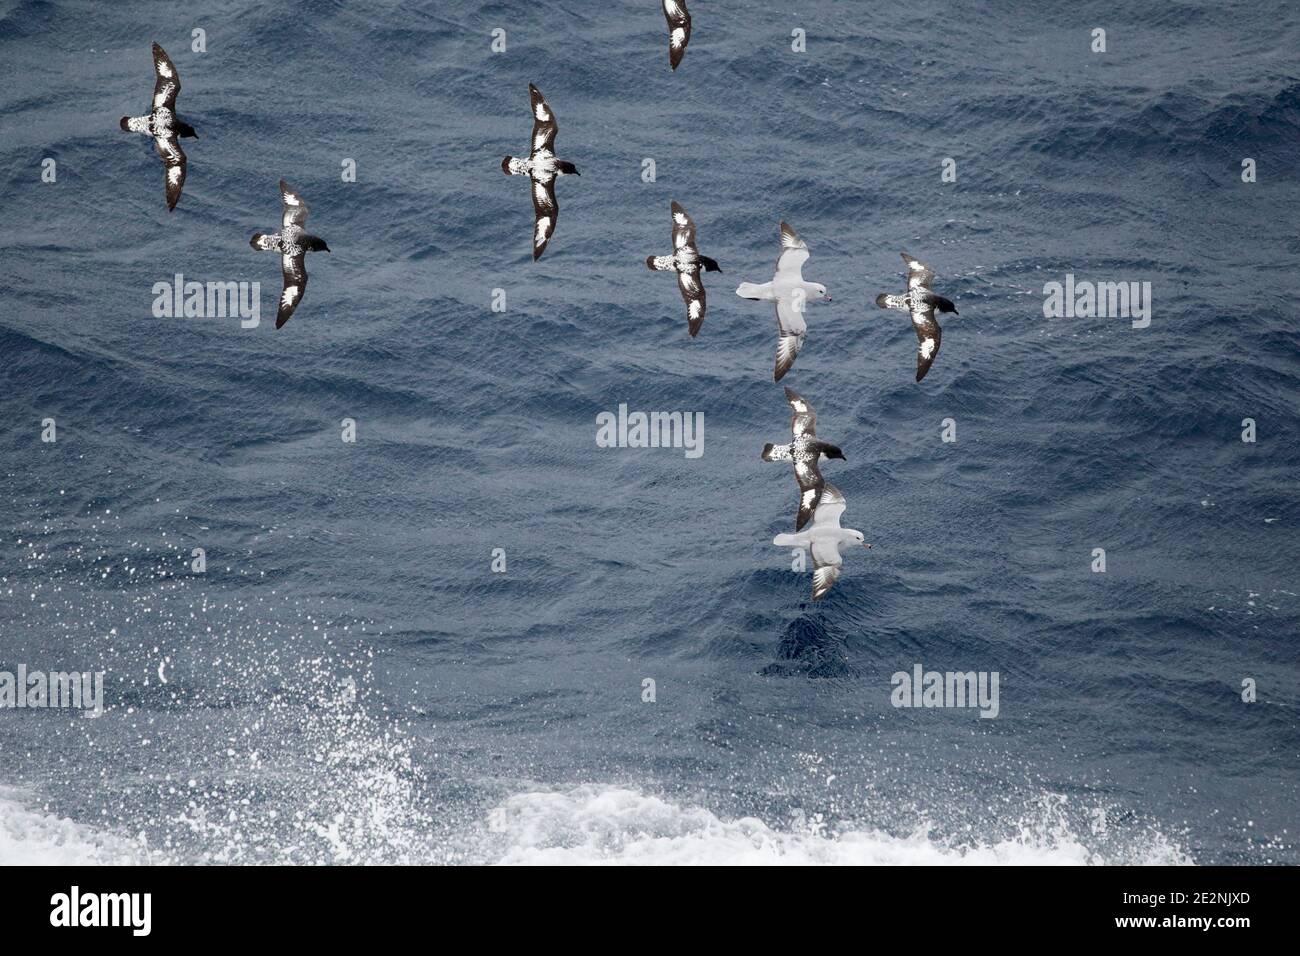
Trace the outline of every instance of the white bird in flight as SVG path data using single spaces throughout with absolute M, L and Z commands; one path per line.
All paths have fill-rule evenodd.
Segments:
M 840 528 L 840 519 L 846 508 L 846 502 L 841 492 L 834 485 L 826 484 L 814 513 L 812 524 L 801 532 L 779 534 L 772 540 L 775 546 L 801 548 L 810 551 L 814 565 L 812 600 L 820 600 L 838 580 L 842 565 L 841 548 L 858 545 L 871 548 L 859 530 Z
M 780 381 L 793 364 L 806 339 L 807 328 L 803 314 L 808 297 L 830 301 L 826 287 L 819 283 L 805 282 L 802 276 L 802 266 L 810 256 L 807 245 L 788 224 L 782 221 L 780 225 L 782 248 L 772 281 L 760 284 L 744 282 L 736 289 L 737 295 L 754 300 L 774 300 L 778 325 L 778 342 L 775 366 L 774 381 Z

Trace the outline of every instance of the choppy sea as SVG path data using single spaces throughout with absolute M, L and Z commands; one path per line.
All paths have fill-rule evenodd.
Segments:
M 671 72 L 658 2 L 93 3 L 0 1 L 0 670 L 104 671 L 105 713 L 0 709 L 0 862 L 1300 863 L 1300 472 L 1297 301 L 1300 14 L 1287 2 L 909 4 L 692 2 L 693 35 L 681 68 Z M 873 549 L 846 554 L 844 576 L 822 602 L 771 538 L 792 528 L 796 489 L 788 467 L 759 461 L 759 448 L 788 434 L 789 407 L 771 378 L 776 329 L 770 306 L 734 296 L 736 283 L 770 279 L 782 218 L 810 245 L 804 277 L 827 285 L 834 301 L 808 304 L 809 341 L 788 377 L 848 459 L 824 466 Z M 165 46 L 183 77 L 178 111 L 197 128 L 182 202 L 168 214 L 158 157 L 116 123 L 148 108 L 153 41 Z M 528 146 L 532 81 L 559 117 L 558 153 L 582 173 L 560 181 L 557 235 L 533 263 L 529 188 L 498 165 Z M 310 286 L 290 324 L 273 329 L 279 266 L 247 241 L 278 224 L 280 178 L 300 189 L 331 252 L 309 255 Z M 928 378 L 914 382 L 915 339 L 904 316 L 875 308 L 876 293 L 903 291 L 902 250 L 926 260 L 957 307 Z M 722 275 L 707 273 L 708 319 L 692 341 L 672 278 L 646 270 L 645 256 L 668 252 L 670 201 L 687 208 Z M 618 409 L 704 413 L 704 451 L 596 447 L 596 415 Z M 263 321 L 153 316 L 154 283 L 185 280 L 262 282 Z M 999 674 L 999 713 L 892 706 L 891 676 L 923 669 Z M 1150 283 L 1150 325 L 1110 316 L 1044 317 L 1044 285 L 1075 279 Z

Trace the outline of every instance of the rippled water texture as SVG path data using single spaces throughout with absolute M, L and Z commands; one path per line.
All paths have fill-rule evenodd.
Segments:
M 955 17 L 948 3 L 698 3 L 685 61 L 672 73 L 658 3 L 215 3 L 201 16 L 178 5 L 0 2 L 0 410 L 0 668 L 104 670 L 108 711 L 96 720 L 60 711 L 0 710 L 0 861 L 1297 863 L 1300 584 L 1297 580 L 1297 179 L 1300 19 L 1290 3 L 976 4 Z M 847 453 L 825 467 L 873 549 L 849 552 L 837 586 L 817 605 L 773 535 L 792 530 L 796 491 L 788 465 L 759 461 L 762 444 L 786 440 L 790 411 L 771 377 L 776 335 L 771 305 L 737 298 L 736 284 L 769 279 L 784 218 L 811 247 L 804 277 L 827 285 L 834 301 L 808 303 L 809 341 L 785 381 L 816 405 L 819 433 Z M 149 103 L 152 41 L 167 48 L 184 79 L 178 109 L 197 129 L 181 204 L 165 212 L 161 165 L 146 140 L 116 126 Z M 541 261 L 531 261 L 529 188 L 499 165 L 529 145 L 529 81 L 541 88 L 559 119 L 558 153 L 582 172 L 559 182 L 559 228 Z M 299 188 L 332 252 L 309 255 L 310 285 L 291 323 L 272 328 L 280 268 L 248 238 L 279 223 L 279 179 Z M 877 293 L 903 291 L 902 249 L 924 259 L 961 314 L 945 317 L 942 352 L 920 385 L 907 317 L 875 308 Z M 891 675 L 914 668 L 999 673 L 1000 713 L 891 707 Z M 706 276 L 709 316 L 693 341 L 673 278 L 645 269 L 645 256 L 670 251 L 670 200 L 694 216 L 701 250 L 724 269 Z M 596 415 L 629 409 L 704 413 L 704 452 L 596 447 Z M 262 282 L 262 320 L 153 317 L 154 283 L 186 280 Z M 1044 284 L 1077 280 L 1150 282 L 1152 319 L 1043 317 Z M 57 183 L 41 183 L 42 159 L 57 160 Z M 1095 27 L 1107 30 L 1107 53 L 1090 52 Z

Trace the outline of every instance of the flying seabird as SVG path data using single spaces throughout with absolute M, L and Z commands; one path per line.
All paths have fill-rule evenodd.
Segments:
M 165 51 L 155 42 L 152 47 L 155 82 L 151 111 L 148 115 L 137 117 L 123 116 L 119 122 L 122 130 L 151 136 L 165 167 L 165 193 L 168 210 L 174 209 L 180 197 L 187 173 L 187 158 L 179 143 L 179 137 L 198 138 L 193 127 L 179 118 L 175 112 L 177 96 L 181 88 L 179 73 Z
M 683 57 L 691 35 L 691 16 L 686 6 L 685 0 L 662 0 L 662 5 L 669 32 L 669 59 L 672 70 L 676 70 Z
M 941 330 L 933 314 L 936 308 L 943 313 L 958 314 L 955 306 L 951 301 L 932 292 L 930 288 L 934 273 L 931 269 L 905 252 L 900 254 L 908 267 L 908 292 L 902 295 L 877 295 L 876 303 L 879 307 L 909 312 L 918 341 L 916 382 L 920 382 L 928 372 L 940 347 Z
M 827 482 L 814 513 L 811 528 L 794 534 L 779 534 L 772 540 L 775 546 L 801 548 L 810 552 L 814 566 L 812 597 L 814 601 L 824 596 L 838 579 L 842 563 L 841 548 L 853 545 L 862 545 L 868 549 L 872 547 L 858 530 L 840 528 L 840 519 L 846 508 L 846 502 L 839 489 Z
M 276 328 L 282 327 L 290 318 L 301 300 L 308 278 L 305 266 L 305 254 L 309 251 L 331 251 L 324 240 L 303 230 L 310 209 L 296 191 L 282 179 L 279 184 L 283 205 L 282 228 L 279 233 L 267 234 L 255 233 L 249 243 L 256 250 L 279 252 L 282 256 L 283 290 L 277 311 Z
M 806 244 L 786 222 L 780 223 L 782 248 L 772 281 L 763 284 L 743 283 L 735 290 L 740 297 L 757 300 L 775 300 L 779 337 L 775 364 L 774 381 L 780 381 L 793 364 L 806 339 L 806 325 L 803 314 L 808 297 L 830 301 L 826 287 L 818 283 L 805 282 L 802 277 L 802 266 L 808 259 L 810 254 Z
M 677 202 L 673 200 L 671 204 L 673 253 L 665 256 L 648 256 L 646 260 L 647 267 L 653 271 L 675 271 L 680 292 L 687 308 L 688 330 L 691 337 L 696 337 L 705 318 L 706 306 L 706 295 L 701 280 L 701 271 L 722 271 L 715 260 L 699 254 L 696 244 L 695 227 L 692 219 Z
M 501 164 L 503 172 L 509 175 L 530 175 L 532 184 L 532 193 L 535 212 L 535 230 L 533 236 L 533 260 L 538 259 L 545 250 L 554 230 L 558 216 L 558 205 L 554 188 L 555 177 L 562 175 L 581 175 L 572 163 L 558 160 L 553 152 L 558 126 L 554 113 L 536 87 L 530 83 L 529 88 L 534 119 L 530 156 L 527 160 L 506 155 Z
M 791 426 L 792 442 L 786 445 L 765 444 L 761 454 L 762 459 L 768 461 L 792 460 L 800 494 L 796 531 L 801 531 L 816 508 L 823 494 L 824 480 L 819 470 L 819 461 L 824 458 L 847 460 L 839 447 L 817 439 L 815 433 L 816 415 L 811 405 L 789 387 L 785 387 L 785 395 L 793 411 Z

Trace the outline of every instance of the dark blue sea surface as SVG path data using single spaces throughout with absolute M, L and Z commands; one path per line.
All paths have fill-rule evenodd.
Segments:
M 1299 293 L 1300 13 L 1290 2 L 1020 3 L 693 2 L 693 38 L 673 73 L 658 2 L 0 2 L 0 669 L 105 671 L 105 714 L 0 709 L 0 862 L 1300 862 L 1300 374 Z M 865 539 L 824 601 L 771 538 L 793 530 L 796 490 L 789 466 L 759 460 L 762 444 L 788 440 L 789 407 L 771 376 L 777 336 L 771 304 L 737 298 L 736 284 L 770 279 L 784 218 L 810 246 L 804 277 L 827 285 L 834 301 L 808 303 L 809 341 L 783 383 L 816 405 L 819 434 L 846 451 L 824 467 Z M 197 128 L 182 201 L 166 212 L 161 162 L 118 118 L 147 111 L 155 40 L 181 72 L 180 114 Z M 501 157 L 528 152 L 532 81 L 559 117 L 557 152 L 582 172 L 558 182 L 559 224 L 547 252 L 533 263 L 528 182 L 501 174 Z M 279 179 L 299 189 L 332 252 L 308 255 L 309 286 L 291 323 L 273 328 L 280 264 L 248 240 L 279 225 Z M 908 318 L 873 305 L 877 293 L 904 291 L 902 250 L 936 269 L 935 289 L 955 301 L 933 369 L 919 385 Z M 999 673 L 1000 714 L 891 706 L 891 674 L 924 669 Z M 705 277 L 709 315 L 693 341 L 673 277 L 645 269 L 645 256 L 670 252 L 670 201 L 692 213 L 701 250 L 723 266 Z M 597 447 L 597 414 L 629 409 L 704 413 L 704 451 Z M 1076 280 L 1150 282 L 1150 327 L 1119 317 L 1044 318 L 1044 284 Z M 262 320 L 153 317 L 154 283 L 260 281 Z

